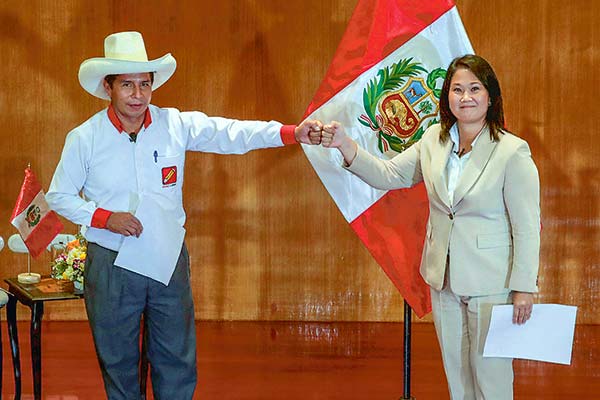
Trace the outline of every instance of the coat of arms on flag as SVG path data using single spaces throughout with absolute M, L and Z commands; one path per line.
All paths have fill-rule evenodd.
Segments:
M 429 73 L 421 63 L 414 62 L 412 58 L 404 58 L 390 66 L 386 66 L 379 70 L 374 78 L 370 80 L 363 92 L 364 114 L 360 115 L 358 122 L 368 127 L 377 134 L 379 150 L 383 153 L 390 151 L 401 152 L 420 139 L 426 129 L 438 121 L 437 116 L 439 109 L 439 100 L 441 88 L 446 71 L 442 68 L 435 68 Z
M 25 177 L 11 217 L 11 222 L 17 229 L 31 255 L 35 258 L 40 255 L 56 236 L 64 228 L 56 213 L 50 209 L 45 199 L 44 193 L 40 184 L 29 166 L 25 171 Z
M 381 158 L 391 158 L 418 141 L 427 128 L 438 121 L 439 100 L 446 69 L 452 59 L 473 52 L 453 0 L 359 0 L 326 76 L 304 116 L 327 122 L 335 120 L 344 125 L 347 133 L 364 149 Z M 430 311 L 429 289 L 419 274 L 419 269 L 428 216 L 428 199 L 422 183 L 410 189 L 386 191 L 374 189 L 342 168 L 340 154 L 318 146 L 303 146 L 305 153 L 340 211 L 374 258 L 420 318 Z

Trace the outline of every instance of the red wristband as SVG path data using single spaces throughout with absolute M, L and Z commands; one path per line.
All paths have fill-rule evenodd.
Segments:
M 296 144 L 297 143 L 295 135 L 295 131 L 296 125 L 283 125 L 281 128 L 280 133 L 283 144 L 286 145 Z
M 112 214 L 112 212 L 111 211 L 100 208 L 98 208 L 94 213 L 92 217 L 91 226 L 95 228 L 105 229 L 108 219 Z

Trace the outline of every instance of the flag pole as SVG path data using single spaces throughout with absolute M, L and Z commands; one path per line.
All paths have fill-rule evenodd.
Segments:
M 404 299 L 404 332 L 403 347 L 404 351 L 403 358 L 403 397 L 399 400 L 415 400 L 415 398 L 411 396 L 411 317 L 412 311 L 409 304 Z
M 31 270 L 31 256 L 28 250 L 27 255 L 27 273 L 22 273 L 18 274 L 17 278 L 18 282 L 23 283 L 31 284 L 40 282 L 41 278 L 41 275 L 37 273 L 32 273 Z

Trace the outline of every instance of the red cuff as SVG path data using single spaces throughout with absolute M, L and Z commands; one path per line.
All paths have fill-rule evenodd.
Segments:
M 112 214 L 112 212 L 101 208 L 98 208 L 94 213 L 92 217 L 91 226 L 95 228 L 105 229 L 108 219 Z
M 295 135 L 295 131 L 296 125 L 283 125 L 281 128 L 280 133 L 283 144 L 286 145 L 296 144 L 297 143 Z

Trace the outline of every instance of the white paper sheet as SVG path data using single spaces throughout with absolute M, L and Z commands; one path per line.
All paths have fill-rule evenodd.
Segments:
M 513 305 L 498 305 L 493 307 L 491 321 L 483 353 L 483 357 L 504 357 L 536 360 L 569 365 L 571 361 L 572 349 L 577 307 L 557 304 L 534 304 L 531 319 L 522 325 L 512 324 Z
M 174 217 L 149 197 L 144 196 L 140 201 L 135 214 L 142 224 L 143 230 L 139 238 L 133 237 L 126 237 L 123 242 L 114 264 L 147 277 L 168 285 L 175 268 L 182 246 L 185 234 L 185 230 Z

